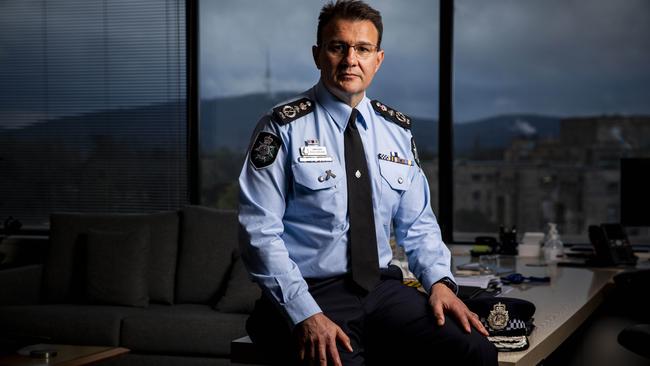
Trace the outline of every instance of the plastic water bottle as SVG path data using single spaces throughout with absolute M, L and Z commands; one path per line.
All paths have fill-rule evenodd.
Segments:
M 557 263 L 560 257 L 564 255 L 564 247 L 559 234 L 557 230 L 557 225 L 554 223 L 549 223 L 548 225 L 549 227 L 543 247 L 544 257 L 547 263 Z

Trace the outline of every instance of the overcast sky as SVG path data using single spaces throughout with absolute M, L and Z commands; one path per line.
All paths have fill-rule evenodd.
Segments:
M 604 114 L 650 114 L 650 0 L 456 0 L 454 66 L 455 119 L 460 122 L 505 113 L 534 113 L 559 116 Z M 0 0 L 0 126 L 18 128 L 44 118 L 92 111 L 103 106 L 125 107 L 162 102 L 170 98 L 169 87 L 184 91 L 184 57 L 167 52 L 167 44 L 184 35 L 182 25 L 177 29 L 167 23 L 174 21 L 173 12 L 183 7 L 158 0 L 103 1 L 99 0 Z M 315 43 L 317 18 L 323 0 L 200 0 L 200 85 L 202 98 L 230 96 L 266 91 L 265 75 L 268 64 L 271 70 L 271 90 L 303 92 L 319 79 L 311 57 L 311 46 Z M 412 116 L 436 119 L 438 108 L 438 0 L 368 0 L 383 13 L 385 61 L 368 94 Z M 47 106 L 32 95 L 48 94 Z M 45 23 L 39 13 L 48 15 Z
M 456 0 L 454 76 L 455 117 L 458 122 L 504 113 L 534 113 L 560 116 L 611 113 L 650 114 L 650 0 Z M 319 78 L 311 57 L 311 47 L 315 42 L 317 16 L 323 1 L 202 0 L 201 5 L 201 91 L 203 99 L 264 91 L 267 61 L 271 69 L 271 86 L 273 91 L 299 91 L 309 88 Z M 370 0 L 370 4 L 382 12 L 384 19 L 384 37 L 385 61 L 368 94 L 411 115 L 432 118 L 437 116 L 438 50 L 438 2 L 427 0 Z
M 86 113 L 108 108 L 117 109 L 166 102 L 173 98 L 183 98 L 185 87 L 184 16 L 182 0 L 175 7 L 172 1 L 147 0 L 0 0 L 0 128 L 19 128 L 43 120 L 64 116 Z M 173 47 L 178 42 L 181 46 Z

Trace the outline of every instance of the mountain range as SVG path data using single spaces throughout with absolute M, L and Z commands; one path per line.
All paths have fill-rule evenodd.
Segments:
M 183 120 L 186 105 L 172 102 L 146 106 L 88 113 L 74 116 L 62 117 L 37 123 L 18 129 L 0 129 L 0 135 L 42 140 L 48 138 L 85 144 L 94 145 L 99 137 L 110 137 L 124 144 L 132 144 L 141 148 L 179 145 L 179 138 L 185 137 Z M 245 152 L 257 121 L 275 105 L 297 94 L 288 92 L 271 95 L 262 93 L 202 100 L 200 106 L 200 143 L 202 155 L 211 155 L 221 150 L 227 150 L 236 154 Z M 542 139 L 558 137 L 560 121 L 558 117 L 527 114 L 513 114 L 496 116 L 468 122 L 454 124 L 454 145 L 456 156 L 463 156 L 479 150 L 504 150 L 514 137 L 525 136 Z M 412 115 L 414 136 L 421 154 L 436 155 L 438 146 L 438 123 L 436 119 Z M 178 119 L 167 117 L 171 114 L 178 114 Z
M 217 98 L 202 101 L 200 107 L 201 135 L 201 145 L 203 154 L 209 154 L 222 149 L 245 151 L 255 125 L 261 116 L 277 104 L 298 93 L 279 93 L 272 96 L 260 93 L 234 97 Z M 491 117 L 454 125 L 454 141 L 455 153 L 463 155 L 477 149 L 501 150 L 507 147 L 513 138 L 521 136 L 535 137 L 541 139 L 557 137 L 559 133 L 560 118 L 556 117 L 528 114 L 512 114 Z M 431 154 L 436 154 L 438 146 L 438 123 L 436 119 L 413 116 L 413 132 L 420 151 Z

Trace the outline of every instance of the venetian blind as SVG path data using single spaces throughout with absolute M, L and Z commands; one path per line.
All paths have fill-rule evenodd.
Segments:
M 46 227 L 50 213 L 62 211 L 91 212 L 151 212 L 177 208 L 188 201 L 187 162 L 185 4 L 180 0 L 3 0 L 0 4 L 0 220 L 10 215 L 22 221 L 25 226 Z

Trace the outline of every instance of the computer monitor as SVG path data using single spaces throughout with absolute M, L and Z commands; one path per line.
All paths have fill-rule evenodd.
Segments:
M 626 227 L 650 227 L 650 158 L 622 158 L 620 166 L 620 214 L 621 224 Z

